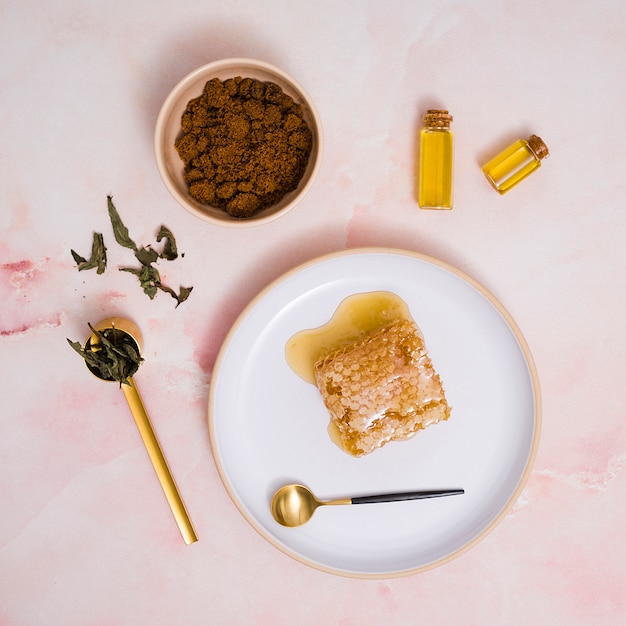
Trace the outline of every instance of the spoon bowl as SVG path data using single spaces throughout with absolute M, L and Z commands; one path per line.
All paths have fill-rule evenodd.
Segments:
M 302 485 L 296 484 L 282 486 L 273 496 L 270 507 L 274 519 L 283 526 L 292 527 L 298 526 L 307 522 L 313 515 L 317 508 L 324 505 L 345 504 L 352 504 L 349 498 L 341 500 L 325 501 L 319 501 L 309 489 Z
M 273 496 L 270 505 L 270 510 L 275 520 L 280 524 L 287 527 L 297 527 L 309 521 L 319 506 L 376 503 L 420 499 L 464 494 L 464 489 L 451 489 L 427 490 L 381 494 L 329 500 L 320 500 L 305 486 L 298 484 L 289 484 L 278 489 Z
M 143 338 L 139 327 L 133 322 L 125 318 L 117 317 L 112 317 L 101 320 L 92 328 L 98 332 L 111 331 L 113 335 L 113 341 L 116 343 L 128 343 L 136 352 L 140 356 L 143 345 Z M 86 351 L 98 352 L 100 339 L 95 333 L 91 333 L 85 342 L 84 347 Z M 108 377 L 102 372 L 85 361 L 86 368 L 97 378 L 104 381 L 113 382 L 115 379 Z

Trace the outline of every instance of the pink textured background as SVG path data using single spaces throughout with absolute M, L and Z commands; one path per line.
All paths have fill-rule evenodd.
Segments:
M 624 168 L 626 161 L 626 5 L 622 2 L 416 2 L 163 1 L 58 2 L 48 5 L 26 0 L 0 6 L 0 234 L 0 625 L 200 624 L 274 626 L 326 624 L 349 626 L 426 624 L 619 625 L 626 624 L 626 457 L 625 394 L 626 224 Z M 446 565 L 418 575 L 380 581 L 347 579 L 316 571 L 285 556 L 259 537 L 232 505 L 217 475 L 208 440 L 206 409 L 211 373 L 220 344 L 240 311 L 259 290 L 293 266 L 324 253 L 365 245 L 399 247 L 426 253 L 459 267 L 490 289 L 516 319 L 535 357 L 543 395 L 543 431 L 536 463 L 522 496 L 499 526 L 478 545 Z M 304 202 L 277 223 L 233 232 L 200 222 L 177 206 L 159 179 L 152 152 L 152 132 L 160 105 L 176 82 L 195 67 L 222 57 L 253 56 L 284 68 L 310 92 L 322 116 L 326 145 L 321 172 Z M 64 338 L 82 339 L 87 323 L 114 314 L 130 315 L 141 324 L 146 346 L 139 386 L 201 539 L 191 547 L 182 543 L 120 392 L 88 376 Z M 135 240 L 149 243 L 161 222 L 172 228 L 185 257 L 168 267 L 163 282 L 195 286 L 191 298 L 177 309 L 165 293 L 149 302 L 128 274 L 77 272 L 68 250 L 89 251 L 93 229 L 108 235 L 110 268 L 131 260 L 109 235 L 105 196 L 111 193 Z M 444 213 L 419 211 L 414 200 L 415 140 L 421 112 L 432 106 L 449 108 L 455 118 L 455 209 Z M 534 132 L 542 136 L 553 154 L 539 171 L 506 196 L 497 196 L 481 175 L 479 164 L 510 141 Z

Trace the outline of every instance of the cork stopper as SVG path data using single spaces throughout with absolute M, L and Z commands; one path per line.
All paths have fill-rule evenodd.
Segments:
M 540 160 L 550 155 L 548 148 L 541 138 L 535 135 L 531 135 L 528 140 L 528 143 L 531 149 Z
M 448 110 L 438 110 L 430 109 L 423 117 L 423 121 L 428 127 L 435 128 L 450 128 L 450 123 L 453 119 L 453 116 L 449 114 Z

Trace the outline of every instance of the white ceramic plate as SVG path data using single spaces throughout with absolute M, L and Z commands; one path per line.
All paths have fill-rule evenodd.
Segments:
M 412 573 L 441 564 L 473 545 L 496 525 L 519 495 L 534 458 L 540 431 L 540 397 L 536 373 L 528 348 L 514 321 L 498 301 L 474 280 L 449 265 L 415 253 L 384 249 L 358 249 L 323 257 L 291 271 L 264 290 L 242 313 L 223 345 L 214 370 L 209 398 L 209 421 L 212 449 L 222 480 L 237 507 L 254 528 L 271 543 L 294 558 L 319 569 L 347 576 L 378 578 Z M 328 415 L 316 387 L 301 380 L 287 365 L 284 354 L 285 344 L 294 333 L 326 323 L 344 298 L 352 294 L 378 290 L 392 291 L 405 300 L 422 331 L 435 369 L 440 373 L 452 411 L 450 420 L 430 427 L 406 442 L 393 442 L 367 456 L 355 460 L 331 442 L 327 433 Z M 323 498 L 434 488 L 465 488 L 465 495 L 397 503 L 319 508 L 310 522 L 298 528 L 285 528 L 274 522 L 268 506 L 275 489 L 289 482 L 302 482 Z

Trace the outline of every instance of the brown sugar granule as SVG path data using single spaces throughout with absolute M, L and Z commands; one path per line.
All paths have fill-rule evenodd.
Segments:
M 206 83 L 202 95 L 189 101 L 181 120 L 182 133 L 175 142 L 176 150 L 185 164 L 184 177 L 192 197 L 200 203 L 223 209 L 233 217 L 247 218 L 279 201 L 289 192 L 295 190 L 305 171 L 312 148 L 312 132 L 303 116 L 302 108 L 276 84 L 238 76 L 224 81 L 214 78 Z

